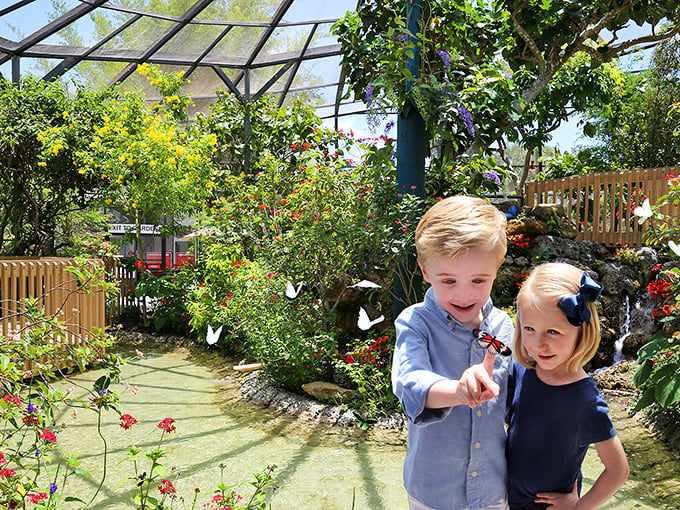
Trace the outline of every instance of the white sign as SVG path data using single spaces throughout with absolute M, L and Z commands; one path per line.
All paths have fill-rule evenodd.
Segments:
M 109 228 L 109 233 L 118 234 L 123 234 L 129 231 L 134 231 L 136 227 L 135 224 L 111 224 Z M 140 229 L 142 234 L 160 234 L 160 228 L 151 224 L 142 224 Z

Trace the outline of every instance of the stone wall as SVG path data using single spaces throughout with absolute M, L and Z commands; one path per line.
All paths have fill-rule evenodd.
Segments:
M 651 312 L 651 301 L 645 286 L 658 275 L 653 268 L 662 262 L 654 249 L 648 247 L 632 249 L 639 255 L 640 261 L 630 264 L 619 261 L 615 256 L 615 250 L 593 241 L 577 241 L 553 235 L 530 235 L 530 247 L 516 249 L 511 246 L 497 280 L 497 285 L 507 284 L 507 280 L 518 274 L 529 274 L 534 266 L 547 262 L 565 262 L 585 270 L 592 277 L 603 284 L 604 288 L 599 301 L 602 336 L 600 349 L 588 368 L 592 370 L 611 365 L 623 359 L 634 359 L 639 348 L 648 342 L 656 328 Z M 617 348 L 618 339 L 621 345 Z M 615 361 L 617 351 L 619 355 Z

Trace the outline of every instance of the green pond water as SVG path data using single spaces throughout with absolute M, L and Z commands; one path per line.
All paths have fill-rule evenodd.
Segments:
M 134 509 L 131 499 L 134 482 L 126 478 L 133 475 L 132 462 L 124 461 L 133 436 L 135 445 L 146 451 L 156 446 L 160 435 L 157 423 L 168 416 L 175 420 L 176 431 L 162 441 L 168 455 L 160 460 L 167 470 L 163 477 L 174 481 L 178 495 L 184 497 L 188 508 L 196 487 L 200 489 L 197 508 L 208 502 L 220 480 L 220 463 L 224 464 L 225 484 L 253 481 L 251 474 L 276 464 L 275 476 L 280 485 L 272 500 L 273 509 L 299 509 L 348 510 L 352 508 L 370 510 L 407 509 L 406 496 L 400 480 L 406 445 L 406 432 L 371 430 L 321 425 L 251 405 L 239 396 L 237 373 L 230 369 L 234 362 L 204 351 L 153 346 L 142 348 L 144 358 L 132 360 L 122 368 L 123 381 L 140 388 L 137 396 L 128 390 L 121 396 L 120 411 L 133 415 L 139 422 L 129 431 L 122 430 L 115 412 L 105 411 L 102 428 L 108 444 L 108 470 L 105 482 L 91 509 Z M 627 416 L 623 400 L 609 397 L 611 412 L 631 465 L 631 476 L 623 489 L 603 508 L 614 509 L 680 509 L 680 463 L 637 421 Z M 57 421 L 68 425 L 58 435 L 60 450 L 77 452 L 83 467 L 96 478 L 70 477 L 66 492 L 88 501 L 95 492 L 103 459 L 103 446 L 96 433 L 95 413 L 83 411 L 74 420 L 68 408 Z M 602 468 L 596 453 L 592 448 L 584 466 L 585 487 L 593 483 Z M 71 378 L 75 382 L 89 388 L 101 374 L 95 370 Z M 150 466 L 143 458 L 141 472 Z M 120 354 L 135 355 L 119 347 Z M 183 508 L 178 501 L 174 508 Z

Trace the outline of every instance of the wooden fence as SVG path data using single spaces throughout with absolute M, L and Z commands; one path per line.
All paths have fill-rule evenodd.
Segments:
M 75 260 L 68 258 L 33 258 L 12 257 L 0 259 L 0 331 L 2 335 L 11 339 L 13 334 L 20 333 L 27 325 L 24 298 L 34 298 L 47 316 L 54 316 L 65 325 L 65 338 L 58 337 L 57 342 L 73 345 L 82 345 L 87 342 L 89 333 L 95 328 L 105 328 L 105 296 L 103 291 L 86 292 L 80 287 L 74 275 L 67 271 L 67 267 L 76 265 Z
M 135 272 L 127 271 L 120 263 L 120 256 L 105 259 L 105 266 L 108 273 L 114 281 L 118 282 L 119 292 L 114 296 L 110 297 L 107 304 L 106 317 L 106 323 L 110 326 L 118 323 L 122 313 L 129 306 L 139 309 L 141 305 L 141 300 L 130 295 L 133 288 L 137 280 Z
M 529 208 L 541 203 L 557 203 L 562 205 L 568 218 L 578 231 L 577 240 L 591 240 L 611 246 L 621 246 L 626 244 L 632 247 L 642 246 L 642 235 L 645 229 L 638 224 L 638 218 L 633 215 L 634 208 L 643 203 L 645 198 L 649 198 L 651 204 L 668 192 L 668 185 L 664 177 L 672 174 L 680 176 L 680 166 L 582 175 L 527 184 L 525 190 L 525 203 Z M 670 207 L 661 211 L 670 214 Z

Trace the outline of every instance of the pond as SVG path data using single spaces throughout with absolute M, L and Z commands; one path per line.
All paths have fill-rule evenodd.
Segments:
M 178 495 L 183 496 L 189 508 L 195 488 L 200 488 L 198 509 L 209 500 L 220 481 L 220 464 L 224 464 L 224 484 L 253 481 L 251 473 L 262 471 L 271 464 L 276 464 L 275 477 L 281 484 L 272 501 L 272 508 L 287 509 L 303 507 L 326 510 L 355 509 L 386 510 L 407 508 L 406 496 L 400 479 L 406 446 L 406 432 L 337 427 L 314 423 L 254 406 L 240 397 L 237 373 L 230 369 L 234 362 L 207 351 L 153 345 L 142 348 L 145 357 L 133 359 L 123 367 L 123 380 L 139 389 L 138 395 L 128 390 L 121 397 L 120 410 L 135 417 L 140 422 L 127 431 L 121 428 L 115 411 L 105 412 L 101 430 L 108 443 L 108 468 L 105 483 L 91 508 L 118 509 L 132 508 L 133 468 L 126 451 L 133 437 L 135 445 L 146 451 L 157 445 L 160 435 L 157 423 L 168 417 L 175 419 L 176 431 L 162 440 L 168 454 L 160 461 L 168 471 L 163 477 L 174 481 Z M 604 509 L 645 509 L 680 508 L 680 465 L 660 442 L 656 440 L 635 420 L 627 416 L 623 402 L 610 398 L 614 420 L 629 457 L 632 475 L 625 486 Z M 102 444 L 96 433 L 96 416 L 83 410 L 74 421 L 69 410 L 57 419 L 68 426 L 58 434 L 60 448 L 78 453 L 82 468 L 92 473 L 95 479 L 70 477 L 67 492 L 87 501 L 95 493 L 103 458 Z M 595 450 L 590 450 L 584 470 L 585 485 L 592 484 L 601 469 Z M 101 374 L 95 370 L 73 377 L 78 384 L 90 387 Z M 120 354 L 134 357 L 134 351 L 119 347 Z

